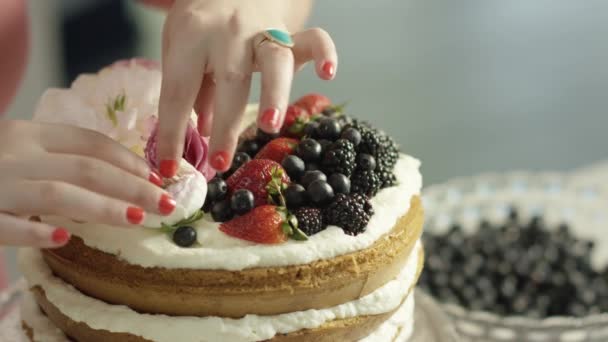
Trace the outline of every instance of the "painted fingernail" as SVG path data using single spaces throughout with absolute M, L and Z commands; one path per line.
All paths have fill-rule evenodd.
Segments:
M 210 163 L 213 168 L 219 171 L 225 171 L 228 169 L 229 165 L 229 154 L 225 151 L 218 151 L 211 155 L 210 159 Z
M 176 206 L 176 202 L 170 195 L 166 194 L 162 194 L 159 203 L 158 207 L 159 211 L 162 215 L 168 215 L 172 213 Z
M 143 221 L 144 217 L 144 211 L 142 208 L 136 207 L 128 207 L 127 210 L 126 217 L 127 215 L 127 220 L 132 224 L 139 224 Z
M 152 171 L 151 170 L 148 179 L 150 182 L 160 187 L 164 186 L 163 185 L 163 182 L 161 178 L 156 172 Z
M 279 110 L 275 108 L 270 108 L 268 109 L 267 109 L 263 112 L 260 120 L 264 127 L 271 129 L 277 129 L 278 127 L 280 115 Z
M 328 61 L 323 64 L 321 69 L 326 77 L 330 78 L 330 79 L 334 77 L 335 70 L 334 66 L 332 62 L 331 62 Z
M 58 227 L 52 232 L 52 236 L 51 237 L 53 242 L 57 244 L 63 244 L 67 243 L 70 238 L 71 234 L 64 228 Z
M 160 175 L 166 178 L 170 178 L 174 176 L 177 173 L 178 165 L 176 160 L 162 160 L 159 165 L 159 169 Z

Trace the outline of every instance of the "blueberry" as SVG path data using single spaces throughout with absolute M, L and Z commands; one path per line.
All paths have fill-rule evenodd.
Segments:
M 315 170 L 311 171 L 306 171 L 300 180 L 300 184 L 301 184 L 306 188 L 308 188 L 311 183 L 317 180 L 327 181 L 327 179 L 326 175 L 322 172 L 318 170 Z
M 306 189 L 302 185 L 298 184 L 292 183 L 284 191 L 284 195 L 286 203 L 288 208 L 293 209 L 298 208 L 306 204 L 307 196 Z
M 305 171 L 315 171 L 320 170 L 320 168 L 319 164 L 312 162 L 308 162 L 310 163 L 306 163 L 305 167 Z
M 250 211 L 254 206 L 254 196 L 252 192 L 246 189 L 239 189 L 232 194 L 230 202 L 230 206 L 233 212 L 238 215 L 242 215 Z
M 253 140 L 245 140 L 239 145 L 238 150 L 239 152 L 243 152 L 248 154 L 249 156 L 253 157 L 259 151 L 260 147 L 259 143 L 257 141 Z
M 316 130 L 317 130 L 319 125 L 318 122 L 314 121 L 313 121 L 306 123 L 303 129 L 303 134 L 309 137 L 316 137 Z
M 229 202 L 227 199 L 217 202 L 212 206 L 211 211 L 212 218 L 217 222 L 224 222 L 230 220 L 234 215 L 231 209 L 230 200 Z
M 256 134 L 256 139 L 260 144 L 264 145 L 270 141 L 280 136 L 279 135 L 278 133 L 268 133 L 258 128 Z
M 296 153 L 300 158 L 306 162 L 313 162 L 318 161 L 321 155 L 321 145 L 315 140 L 310 138 L 306 138 L 301 141 L 296 148 Z
M 330 176 L 328 182 L 333 189 L 335 194 L 341 193 L 345 194 L 349 194 L 351 186 L 350 179 L 344 175 L 340 173 L 335 173 Z
M 192 227 L 188 226 L 181 226 L 175 230 L 172 237 L 175 244 L 181 247 L 189 247 L 193 245 L 197 238 L 197 234 L 196 230 Z
M 247 153 L 243 152 L 237 152 L 234 156 L 231 167 L 232 172 L 236 171 L 237 169 L 246 163 L 251 160 L 251 158 Z
M 223 199 L 226 195 L 228 188 L 226 182 L 221 178 L 217 178 L 217 177 L 208 182 L 207 189 L 207 198 L 212 202 L 218 201 Z
M 320 138 L 330 140 L 332 141 L 337 139 L 339 137 L 341 129 L 340 125 L 338 121 L 332 118 L 322 118 L 319 123 L 319 126 L 317 130 L 317 136 Z
M 322 153 L 323 153 L 328 150 L 328 149 L 333 143 L 332 141 L 325 139 L 319 139 L 318 141 L 321 146 L 321 149 Z
M 318 205 L 322 205 L 326 204 L 331 201 L 334 196 L 334 192 L 332 188 L 326 181 L 322 180 L 316 180 L 310 184 L 307 188 L 307 193 L 312 202 Z
M 283 160 L 281 164 L 287 173 L 289 177 L 293 180 L 299 180 L 306 170 L 305 167 L 306 166 L 303 160 L 297 156 L 293 155 L 287 155 Z
M 348 140 L 355 146 L 356 146 L 360 143 L 362 138 L 360 133 L 357 129 L 350 127 L 349 127 L 344 130 L 343 130 L 341 134 L 341 138 Z

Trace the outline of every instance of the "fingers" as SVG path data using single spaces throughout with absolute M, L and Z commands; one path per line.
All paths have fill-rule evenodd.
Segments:
M 293 52 L 288 48 L 267 41 L 256 47 L 255 54 L 255 58 L 260 68 L 261 74 L 261 86 L 260 111 L 258 118 L 258 127 L 269 133 L 275 133 L 279 131 L 282 125 L 284 117 L 289 100 L 289 96 L 293 78 L 294 62 Z
M 53 248 L 65 245 L 68 241 L 70 237 L 70 233 L 63 228 L 54 227 L 44 223 L 31 221 L 23 218 L 19 218 L 8 214 L 0 213 L 0 245 L 17 246 L 33 246 L 43 248 Z
M 7 212 L 19 215 L 53 215 L 65 217 L 81 221 L 99 223 L 118 226 L 138 225 L 143 222 L 145 213 L 142 208 L 131 205 L 126 202 L 105 196 L 68 183 L 52 181 L 14 181 L 1 184 L 7 195 L 0 198 L 0 212 Z
M 240 29 L 237 20 L 233 17 L 232 29 L 225 33 L 225 37 L 232 37 L 232 39 L 226 39 L 227 43 L 222 49 L 218 49 L 213 56 L 213 61 L 217 68 L 215 69 L 216 83 L 210 151 L 210 165 L 218 171 L 222 172 L 229 169 L 240 131 L 239 130 L 247 103 L 250 88 L 253 56 L 251 51 L 252 44 L 250 40 L 235 38 L 239 36 Z
M 162 41 L 166 44 L 171 44 L 171 50 L 165 49 L 164 58 L 162 62 L 163 76 L 161 84 L 161 92 L 159 102 L 159 118 L 158 145 L 159 171 L 163 177 L 172 177 L 177 173 L 178 162 L 181 158 L 186 131 L 191 111 L 202 81 L 205 63 L 203 52 L 190 42 L 186 40 L 185 35 L 176 33 L 170 34 Z
M 143 208 L 148 212 L 153 212 L 166 215 L 166 200 L 171 198 L 164 190 L 148 181 L 128 173 L 106 162 L 87 157 L 72 155 L 49 154 L 32 158 L 22 158 L 4 162 L 0 167 L 6 177 L 11 177 L 39 181 L 43 180 L 65 182 L 114 198 L 119 199 Z M 43 168 L 39 167 L 44 164 Z
M 141 158 L 119 143 L 104 135 L 98 132 L 69 126 L 61 125 L 45 124 L 43 128 L 40 124 L 37 131 L 42 145 L 49 153 L 72 154 L 96 158 L 102 160 L 139 177 L 151 179 L 158 177 L 151 170 L 145 160 Z
M 195 102 L 194 107 L 198 117 L 197 128 L 198 132 L 203 136 L 210 136 L 212 127 L 213 107 L 213 99 L 215 92 L 215 82 L 212 74 L 206 74 L 204 77 Z
M 317 74 L 321 79 L 330 80 L 334 78 L 337 70 L 338 62 L 336 47 L 333 41 L 329 35 L 325 30 L 318 28 L 313 28 L 294 34 L 292 38 L 295 44 L 292 49 L 295 59 L 296 70 L 304 64 L 312 59 L 315 63 L 315 69 Z

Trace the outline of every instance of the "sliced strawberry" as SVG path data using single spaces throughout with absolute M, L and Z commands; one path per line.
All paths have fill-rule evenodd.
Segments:
M 267 185 L 272 179 L 277 170 L 281 171 L 281 181 L 286 184 L 290 182 L 289 178 L 280 164 L 272 160 L 266 159 L 254 159 L 239 167 L 226 181 L 228 186 L 229 194 L 239 189 L 245 189 L 249 190 L 253 193 L 255 206 L 259 206 L 267 203 L 268 197 Z
M 274 139 L 269 142 L 256 154 L 255 159 L 267 159 L 276 161 L 280 164 L 285 156 L 291 154 L 299 142 L 295 139 L 283 137 L 279 137 Z
M 327 107 L 331 105 L 330 99 L 323 95 L 316 93 L 312 93 L 303 96 L 297 100 L 294 104 L 294 106 L 298 107 L 306 111 L 309 115 L 309 116 L 320 113 Z
M 286 241 L 287 237 L 283 231 L 282 226 L 285 221 L 283 213 L 279 211 L 277 206 L 271 205 L 263 205 L 253 209 L 245 215 L 239 216 L 221 224 L 219 228 L 224 233 L 233 237 L 253 242 L 265 244 L 276 244 Z

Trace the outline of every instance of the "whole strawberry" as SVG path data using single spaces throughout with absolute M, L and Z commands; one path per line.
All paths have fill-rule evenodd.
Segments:
M 303 96 L 297 100 L 294 104 L 294 106 L 299 107 L 306 111 L 309 115 L 319 114 L 327 107 L 331 106 L 331 102 L 330 99 L 323 95 L 316 93 L 312 93 Z
M 255 208 L 246 214 L 235 218 L 229 221 L 222 223 L 219 228 L 224 233 L 233 237 L 257 243 L 266 244 L 277 244 L 286 241 L 287 237 L 283 229 L 283 225 L 285 222 L 284 213 L 277 206 L 271 205 L 262 205 Z
M 267 159 L 275 161 L 281 163 L 285 156 L 291 154 L 298 143 L 298 140 L 290 138 L 283 137 L 279 137 L 274 139 L 269 142 L 256 154 L 255 159 Z
M 254 196 L 254 205 L 259 206 L 267 203 L 268 197 L 267 185 L 272 180 L 273 176 L 279 173 L 281 181 L 286 184 L 291 181 L 280 164 L 272 160 L 266 159 L 254 159 L 239 167 L 226 181 L 230 194 L 239 189 L 246 189 L 252 192 Z

